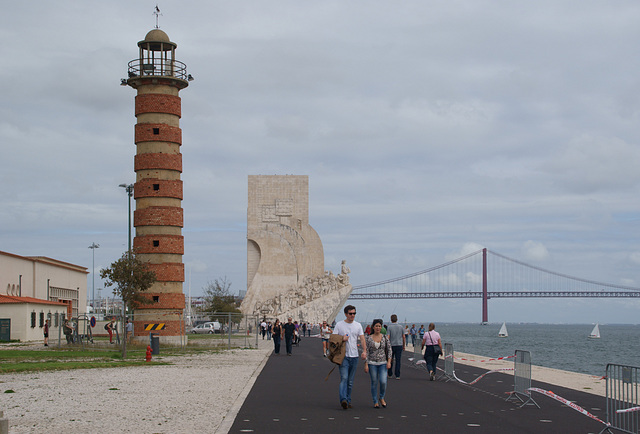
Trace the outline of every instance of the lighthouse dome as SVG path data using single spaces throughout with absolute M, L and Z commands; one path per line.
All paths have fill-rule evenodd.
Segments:
M 144 49 L 152 51 L 170 51 L 176 48 L 178 46 L 173 42 L 171 42 L 168 36 L 165 32 L 161 30 L 156 28 L 148 32 L 144 40 L 138 42 L 138 46 Z
M 149 31 L 146 36 L 144 41 L 147 42 L 165 42 L 169 43 L 171 41 L 170 40 L 167 34 L 163 31 L 159 29 L 154 29 L 150 31 Z

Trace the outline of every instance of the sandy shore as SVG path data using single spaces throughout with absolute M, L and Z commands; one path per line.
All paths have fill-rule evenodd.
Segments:
M 92 433 L 101 431 L 115 433 L 189 433 L 194 432 L 225 433 L 229 430 L 238 411 L 271 352 L 273 341 L 259 340 L 259 348 L 254 350 L 234 350 L 222 353 L 167 357 L 157 356 L 157 359 L 173 363 L 167 366 L 115 368 L 0 375 L 1 391 L 12 390 L 16 393 L 1 393 L 0 408 L 9 420 L 11 433 L 56 432 Z M 605 380 L 587 375 L 534 366 L 532 372 L 532 379 L 604 396 Z M 513 366 L 513 360 L 484 362 L 484 357 L 456 352 L 456 364 L 469 364 L 490 370 Z

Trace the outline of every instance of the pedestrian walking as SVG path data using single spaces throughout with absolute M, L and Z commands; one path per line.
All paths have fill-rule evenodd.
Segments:
M 286 346 L 286 351 L 288 356 L 292 356 L 292 347 L 295 331 L 296 333 L 296 325 L 292 322 L 292 318 L 288 316 L 288 322 L 283 325 L 282 329 L 282 336 L 284 337 Z
M 327 357 L 329 349 L 329 338 L 332 332 L 332 329 L 328 326 L 327 321 L 323 321 L 323 322 L 320 329 L 320 334 L 322 342 L 323 348 L 323 357 Z
M 415 324 L 412 324 L 410 331 L 412 342 L 412 346 L 416 347 L 415 346 L 417 337 L 417 329 Z
M 334 333 L 343 336 L 343 341 L 346 345 L 346 350 L 345 357 L 340 367 L 340 371 L 341 379 L 339 387 L 339 394 L 340 404 L 344 410 L 352 408 L 351 399 L 351 394 L 353 386 L 353 382 L 358 362 L 358 339 L 361 341 L 362 351 L 361 357 L 366 360 L 367 356 L 366 344 L 362 327 L 360 323 L 355 321 L 356 309 L 353 305 L 347 305 L 344 309 L 345 319 L 337 323 L 334 328 Z
M 44 346 L 48 346 L 49 334 L 49 329 L 50 321 L 48 318 L 45 322 L 43 329 L 44 341 Z
M 277 356 L 279 354 L 280 350 L 282 328 L 279 319 L 276 319 L 273 326 L 272 330 L 272 334 L 274 343 L 274 352 Z
M 430 322 L 428 332 L 425 333 L 422 343 L 423 347 L 425 347 L 424 358 L 430 374 L 430 379 L 431 381 L 435 380 L 436 367 L 439 356 L 442 352 L 442 346 L 440 334 L 435 329 L 435 324 Z
M 380 404 L 385 409 L 387 405 L 385 398 L 387 383 L 387 370 L 390 370 L 392 362 L 392 347 L 387 336 L 381 334 L 382 325 L 382 319 L 375 319 L 372 324 L 372 334 L 365 337 L 366 344 L 367 356 L 364 369 L 365 373 L 369 373 L 371 382 L 371 392 L 374 404 L 374 408 L 380 408 Z
M 397 315 L 392 313 L 391 318 L 392 324 L 387 327 L 387 335 L 391 344 L 393 364 L 395 365 L 393 370 L 389 366 L 388 372 L 388 376 L 391 377 L 395 374 L 396 380 L 400 379 L 401 366 L 402 352 L 404 351 L 406 343 L 405 340 L 404 331 L 401 325 L 397 323 Z

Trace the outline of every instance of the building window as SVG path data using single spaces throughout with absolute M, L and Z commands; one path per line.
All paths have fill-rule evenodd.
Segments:
M 40 312 L 39 315 L 39 326 L 41 329 L 44 325 L 44 312 Z
M 153 302 L 154 302 L 158 303 L 159 301 L 159 296 L 153 296 Z
M 35 328 L 36 326 L 36 313 L 35 311 L 31 313 L 31 328 Z
M 153 184 L 153 190 L 155 191 L 159 191 L 160 185 L 158 184 Z
M 50 286 L 50 295 L 49 299 L 52 301 L 71 301 L 71 305 L 72 309 L 70 317 L 77 316 L 79 312 L 78 313 L 79 299 L 79 289 L 72 289 L 56 287 Z
M 153 240 L 153 246 L 155 247 L 159 247 L 159 240 Z
M 159 135 L 160 133 L 160 129 L 158 128 L 153 128 L 153 134 L 155 135 Z
M 57 311 L 54 316 L 54 321 L 55 327 L 59 327 L 59 314 Z

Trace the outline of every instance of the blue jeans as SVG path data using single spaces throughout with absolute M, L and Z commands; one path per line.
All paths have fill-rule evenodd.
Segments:
M 398 379 L 400 377 L 400 373 L 401 361 L 403 349 L 402 345 L 398 346 L 392 346 L 392 363 L 395 363 L 395 369 L 390 368 L 388 371 L 388 376 L 391 377 L 395 371 L 395 375 Z
M 379 399 L 384 399 L 386 390 L 387 382 L 387 374 L 386 363 L 381 365 L 369 365 L 369 373 L 371 380 L 371 392 L 373 400 L 374 405 L 379 403 Z M 378 392 L 378 384 L 379 386 L 379 395 Z
M 425 349 L 424 358 L 425 359 L 428 371 L 431 372 L 436 373 L 436 367 L 439 356 L 439 354 L 435 354 L 434 346 L 428 344 Z
M 351 395 L 353 384 L 353 382 L 357 367 L 358 363 L 358 357 L 345 357 L 339 369 L 341 377 L 339 388 L 339 397 L 341 402 L 346 400 L 348 404 L 351 403 Z

